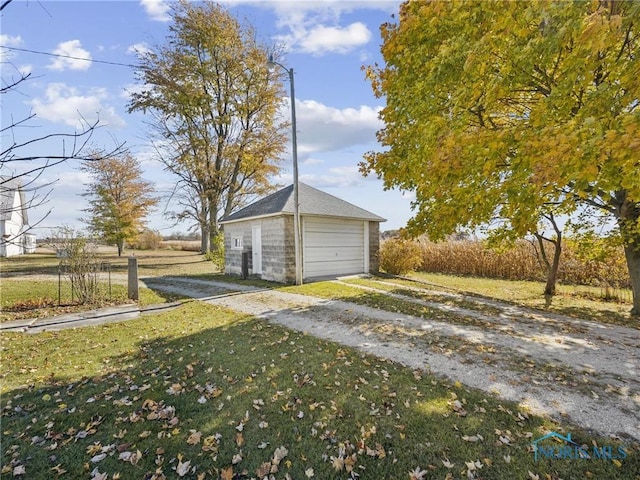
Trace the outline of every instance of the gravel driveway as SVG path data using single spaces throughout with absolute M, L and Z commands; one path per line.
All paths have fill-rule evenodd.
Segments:
M 521 404 L 533 412 L 563 419 L 603 435 L 619 436 L 640 442 L 640 330 L 576 319 L 468 296 L 463 300 L 487 307 L 490 313 L 388 293 L 403 300 L 471 319 L 468 323 L 456 323 L 393 313 L 351 303 L 217 282 L 177 278 L 143 279 L 149 287 L 181 294 L 262 318 L 281 325 L 399 362 L 413 368 L 420 368 Z M 417 289 L 426 294 L 434 292 Z

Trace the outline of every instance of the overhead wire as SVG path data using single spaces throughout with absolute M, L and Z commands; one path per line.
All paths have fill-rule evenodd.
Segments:
M 138 65 L 116 62 L 79 57 L 69 55 L 59 54 L 52 53 L 33 50 L 10 46 L 0 45 L 0 48 L 4 48 L 10 50 L 18 51 L 35 54 L 44 55 L 55 57 L 77 60 L 110 65 L 120 66 L 134 68 L 138 68 Z

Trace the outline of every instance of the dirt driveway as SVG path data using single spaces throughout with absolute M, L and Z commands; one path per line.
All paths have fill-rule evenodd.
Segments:
M 457 314 L 472 320 L 466 323 L 454 323 L 393 313 L 351 303 L 249 287 L 241 288 L 224 283 L 165 277 L 145 280 L 149 287 L 186 295 L 206 302 L 263 318 L 271 322 L 352 347 L 445 377 L 519 403 L 533 412 L 563 419 L 600 434 L 640 440 L 640 330 L 575 319 L 467 296 L 463 300 L 484 306 L 487 312 L 420 300 L 413 297 L 386 293 L 406 301 Z M 419 288 L 425 294 L 434 293 Z

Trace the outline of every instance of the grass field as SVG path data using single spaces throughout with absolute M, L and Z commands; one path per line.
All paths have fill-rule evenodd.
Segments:
M 212 263 L 205 260 L 203 255 L 197 252 L 176 250 L 126 250 L 122 256 L 118 257 L 115 247 L 100 247 L 98 255 L 98 261 L 109 265 L 112 273 L 116 274 L 121 273 L 126 275 L 129 256 L 134 255 L 138 261 L 138 276 L 179 275 L 191 275 L 216 273 Z M 36 254 L 25 255 L 3 258 L 1 268 L 3 275 L 11 274 L 46 275 L 57 275 L 60 262 L 53 251 L 39 248 Z
M 524 281 L 516 281 L 457 276 L 417 272 L 409 275 L 411 279 L 426 283 L 426 286 L 452 290 L 459 293 L 470 293 L 543 310 L 551 311 L 581 318 L 632 326 L 639 329 L 640 325 L 637 320 L 631 319 L 629 313 L 631 309 L 631 291 L 621 291 L 622 298 L 629 301 L 609 301 L 603 300 L 598 288 L 588 286 L 566 285 L 557 285 L 557 293 L 551 300 L 542 296 L 543 284 L 538 282 Z
M 2 410 L 2 476 L 33 479 L 67 478 L 134 479 L 229 479 L 252 478 L 301 479 L 431 479 L 639 479 L 640 453 L 636 447 L 533 416 L 511 404 L 418 371 L 296 332 L 194 301 L 168 312 L 121 323 L 35 335 L 11 334 L 3 335 Z M 591 451 L 593 445 L 625 448 L 626 458 L 618 460 L 534 460 L 532 441 L 550 431 L 571 432 L 572 438 Z
M 175 310 L 102 326 L 28 335 L 17 333 L 3 334 L 0 403 L 2 414 L 1 477 L 44 479 L 54 478 L 145 479 L 181 478 L 206 479 L 274 478 L 469 479 L 640 479 L 640 453 L 638 445 L 595 436 L 568 425 L 550 422 L 483 393 L 346 348 L 198 302 L 189 301 Z M 551 431 L 569 432 L 581 445 L 623 447 L 627 457 L 616 461 L 560 460 L 534 461 L 532 441 Z M 465 291 L 524 304 L 540 301 L 536 294 L 540 284 L 419 275 L 414 278 L 447 291 Z M 2 278 L 2 317 L 56 313 L 36 303 L 55 294 L 58 282 L 32 276 L 31 280 Z M 141 275 L 186 275 L 225 281 L 199 254 L 179 251 L 137 252 Z M 326 282 L 291 288 L 257 281 L 262 286 L 361 303 L 392 311 L 429 315 L 428 309 L 349 286 Z M 3 260 L 2 271 L 23 275 L 55 273 L 58 261 L 51 253 Z M 580 304 L 567 307 L 584 313 L 587 318 L 608 318 L 611 305 L 581 297 Z M 141 303 L 159 303 L 173 298 L 141 288 Z M 127 259 L 106 253 L 116 272 L 125 272 Z M 395 280 L 399 292 L 414 281 Z M 114 285 L 117 299 L 124 296 L 123 284 Z M 16 311 L 21 302 L 34 308 Z M 464 322 L 465 318 L 450 316 L 449 321 Z M 366 286 L 371 280 L 354 280 Z
M 43 317 L 81 311 L 95 307 L 95 305 L 77 305 L 72 294 L 70 281 L 65 274 L 59 275 L 60 261 L 53 252 L 40 249 L 36 254 L 11 257 L 2 259 L 1 269 L 3 276 L 1 280 L 2 292 L 0 299 L 0 322 L 12 320 Z M 132 251 L 138 260 L 138 277 L 172 275 L 209 276 L 218 274 L 212 263 L 205 260 L 201 254 L 188 251 L 154 250 L 156 251 Z M 101 306 L 128 302 L 126 284 L 129 252 L 125 255 L 118 257 L 114 247 L 106 248 L 102 247 L 98 256 L 99 262 L 106 267 L 98 275 L 100 283 L 99 289 L 102 295 Z M 141 306 L 176 301 L 179 296 L 140 287 L 139 294 Z

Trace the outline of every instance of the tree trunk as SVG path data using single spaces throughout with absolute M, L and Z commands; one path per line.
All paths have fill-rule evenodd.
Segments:
M 209 229 L 207 224 L 202 224 L 200 225 L 201 233 L 201 249 L 200 253 L 204 254 L 208 252 L 209 250 Z
M 631 315 L 635 317 L 640 317 L 640 208 L 640 202 L 633 202 L 629 200 L 625 190 L 621 190 L 616 192 L 614 197 L 618 224 L 624 243 L 624 250 L 632 289 L 633 303 Z
M 562 249 L 562 232 L 558 227 L 553 217 L 551 215 L 550 220 L 556 232 L 556 238 L 549 238 L 539 233 L 535 232 L 534 235 L 538 242 L 540 250 L 539 256 L 544 266 L 546 274 L 546 282 L 544 290 L 544 295 L 547 300 L 547 303 L 550 304 L 551 297 L 555 295 L 558 272 Z M 545 246 L 546 241 L 554 246 L 554 252 L 552 261 L 550 263 Z
M 118 239 L 116 242 L 118 254 L 119 258 L 122 255 L 124 247 L 124 240 L 122 239 Z
M 554 245 L 554 253 L 552 262 L 547 272 L 547 279 L 544 292 L 545 296 L 547 295 L 551 296 L 555 295 L 556 291 L 557 276 L 558 272 L 562 249 L 561 244 L 561 240 L 559 237 L 556 241 L 552 242 Z
M 218 204 L 217 199 L 211 199 L 210 197 L 209 202 L 210 207 L 209 212 L 209 221 L 208 225 L 209 241 L 209 251 L 217 251 L 216 239 L 219 232 L 217 215 L 218 217 Z
M 631 312 L 632 316 L 640 317 L 640 243 L 636 242 L 625 244 L 625 255 L 629 272 L 631 283 L 633 300 L 633 304 Z

